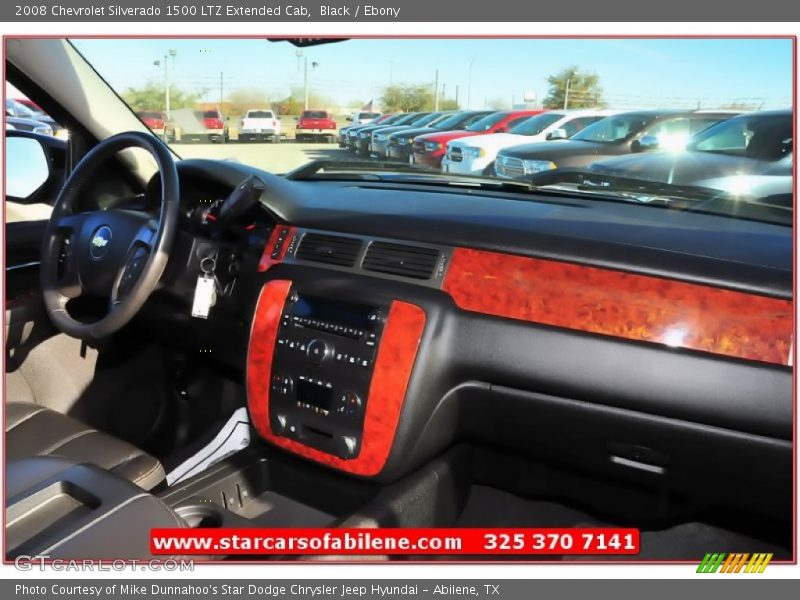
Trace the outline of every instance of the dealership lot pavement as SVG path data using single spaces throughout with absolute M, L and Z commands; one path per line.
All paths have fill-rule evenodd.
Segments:
M 328 160 L 344 160 L 353 159 L 354 155 L 345 150 L 338 148 L 337 144 L 317 143 L 295 143 L 293 140 L 277 144 L 269 143 L 186 144 L 175 144 L 171 146 L 177 154 L 184 158 L 231 159 L 275 173 L 284 173 L 310 161 L 319 159 Z

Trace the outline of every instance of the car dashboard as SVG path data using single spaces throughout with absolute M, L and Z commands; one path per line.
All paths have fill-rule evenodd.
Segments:
M 159 337 L 223 366 L 244 381 L 252 426 L 263 440 L 294 455 L 354 477 L 390 482 L 416 470 L 459 441 L 533 456 L 634 483 L 720 498 L 735 496 L 741 507 L 784 516 L 791 503 L 792 392 L 792 228 L 712 215 L 630 205 L 388 181 L 290 181 L 235 163 L 185 159 L 179 163 L 184 220 L 161 290 L 150 300 L 141 318 Z M 243 181 L 255 174 L 267 184 L 258 204 L 223 231 L 206 217 Z M 194 282 L 209 251 L 215 256 L 222 288 L 207 320 L 192 318 L 189 313 Z

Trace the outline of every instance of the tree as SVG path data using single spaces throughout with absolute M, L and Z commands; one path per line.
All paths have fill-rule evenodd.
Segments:
M 149 81 L 144 87 L 138 88 L 134 88 L 130 87 L 122 93 L 123 100 L 135 111 L 148 110 L 152 111 L 157 110 L 165 110 L 165 91 L 163 86 Z M 183 91 L 171 85 L 170 92 L 170 109 L 189 108 L 193 108 L 200 98 L 200 93 L 191 93 Z
M 280 115 L 298 115 L 304 110 L 305 94 L 304 88 L 301 87 L 291 88 L 289 95 L 275 103 L 276 109 Z M 310 91 L 308 101 L 309 109 L 319 109 L 329 106 L 331 103 L 329 99 L 314 93 Z
M 401 85 L 392 85 L 385 88 L 381 101 L 381 105 L 385 112 L 410 112 L 432 110 L 434 106 L 434 98 L 430 86 L 422 85 L 413 85 L 403 84 Z
M 240 88 L 228 93 L 224 108 L 227 115 L 244 115 L 248 109 L 271 108 L 271 102 L 267 93 L 261 89 L 255 88 Z
M 565 98 L 566 100 L 566 108 L 586 108 L 603 106 L 602 94 L 603 90 L 599 83 L 599 76 L 592 72 L 581 72 L 576 65 L 563 69 L 558 73 L 548 77 L 549 90 L 543 104 L 547 108 L 565 108 Z

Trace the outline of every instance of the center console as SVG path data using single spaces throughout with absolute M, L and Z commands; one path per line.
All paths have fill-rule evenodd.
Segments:
M 388 308 L 341 302 L 307 295 L 292 288 L 284 304 L 273 356 L 270 389 L 270 426 L 273 432 L 344 459 L 356 458 L 361 450 L 366 403 Z
M 419 306 L 396 300 L 380 305 L 311 295 L 288 280 L 271 280 L 263 286 L 255 312 L 248 351 L 247 380 L 248 403 L 254 427 L 262 437 L 292 452 L 347 472 L 369 476 L 379 473 L 388 457 L 425 322 L 425 313 Z

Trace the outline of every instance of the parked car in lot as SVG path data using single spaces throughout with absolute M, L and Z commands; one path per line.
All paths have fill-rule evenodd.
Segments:
M 382 127 L 373 131 L 368 146 L 370 157 L 383 159 L 388 157 L 388 147 L 389 135 L 395 132 L 413 129 L 424 129 L 432 126 L 448 118 L 452 113 L 452 111 L 435 111 L 427 114 L 424 118 L 420 119 L 413 125 L 395 125 Z
M 348 147 L 348 133 L 352 130 L 357 131 L 359 128 L 374 124 L 378 124 L 382 123 L 389 124 L 390 120 L 393 119 L 399 118 L 399 115 L 395 114 L 383 114 L 368 123 L 355 124 L 342 127 L 339 130 L 338 143 L 340 148 L 344 148 Z
M 379 125 L 384 126 L 397 124 L 407 117 L 411 113 L 396 113 L 384 119 L 377 119 L 371 123 L 354 126 L 348 128 L 345 146 L 352 151 L 356 151 L 358 143 L 358 134 L 362 131 L 368 128 L 374 128 Z
M 170 112 L 171 120 L 165 124 L 165 134 L 169 140 L 177 142 L 193 142 L 224 143 L 228 141 L 228 131 L 227 120 L 218 108 L 195 110 L 188 108 L 174 109 Z
M 45 113 L 38 104 L 27 98 L 13 98 L 16 102 L 25 106 L 35 113 L 41 114 L 45 114 Z
M 165 132 L 165 125 L 166 119 L 164 114 L 159 111 L 137 111 L 136 114 L 149 129 L 155 134 L 159 136 L 163 136 Z
M 409 162 L 423 167 L 439 169 L 445 153 L 446 144 L 453 139 L 506 132 L 526 119 L 543 112 L 542 110 L 520 110 L 518 111 L 506 111 L 492 112 L 463 130 L 452 130 L 433 133 L 416 137 L 413 146 L 413 151 L 409 157 Z
M 18 117 L 5 116 L 5 121 L 6 129 L 25 131 L 31 132 L 42 135 L 53 136 L 53 129 L 48 124 L 38 120 Z
M 623 113 L 603 119 L 587 127 L 567 140 L 526 144 L 504 149 L 498 152 L 494 171 L 499 178 L 522 179 L 540 172 L 560 168 L 583 168 L 602 157 L 606 157 L 655 150 L 683 148 L 688 140 L 695 134 L 738 113 L 732 112 L 646 110 Z
M 720 190 L 739 196 L 758 198 L 765 203 L 773 202 L 785 207 L 791 207 L 792 192 L 793 142 L 792 113 L 789 109 L 745 114 L 714 125 L 694 137 L 682 152 L 667 152 L 622 156 L 591 163 L 589 172 L 652 182 L 656 181 L 669 184 L 697 186 Z
M 67 131 L 51 117 L 39 109 L 33 109 L 11 98 L 7 98 L 5 102 L 5 114 L 8 119 L 8 117 L 26 120 L 31 120 L 46 124 L 51 131 L 45 135 L 53 135 L 59 137 L 66 136 Z M 36 125 L 25 125 L 21 123 L 17 129 L 32 131 L 32 129 L 24 129 L 24 127 L 36 127 Z
M 314 109 L 316 110 L 305 110 L 300 114 L 296 128 L 295 135 L 296 141 L 324 141 L 333 142 L 336 137 L 336 122 L 334 121 L 330 112 L 326 110 Z
M 266 141 L 279 142 L 281 134 L 280 129 L 280 118 L 270 109 L 248 109 L 240 121 L 238 135 L 239 141 Z
M 408 161 L 412 151 L 414 139 L 420 135 L 444 131 L 463 130 L 494 111 L 460 111 L 448 113 L 442 118 L 422 128 L 415 127 L 402 129 L 396 132 L 389 134 L 386 154 L 389 158 Z
M 377 131 L 386 127 L 405 126 L 420 126 L 421 123 L 427 122 L 430 112 L 417 112 L 407 114 L 390 125 L 382 124 L 369 126 L 358 131 L 357 136 L 357 141 L 354 149 L 357 154 L 369 155 L 371 151 L 372 134 Z
M 439 130 L 441 123 L 448 120 L 454 115 L 454 111 L 438 111 L 429 114 L 425 118 L 420 120 L 414 125 L 408 125 L 390 126 L 374 131 L 372 135 L 370 151 L 370 155 L 377 158 L 389 158 L 389 149 L 390 137 L 391 135 L 413 131 L 431 132 Z
M 203 122 L 209 141 L 225 143 L 228 138 L 227 118 L 223 116 L 222 112 L 218 107 L 211 109 L 207 109 L 202 112 L 202 116 Z
M 346 119 L 346 120 L 354 125 L 368 124 L 375 121 L 383 115 L 379 112 L 365 111 L 358 111 L 355 113 Z
M 526 143 L 568 138 L 593 123 L 609 116 L 616 114 L 621 111 L 593 109 L 582 110 L 550 111 L 528 118 L 510 129 L 507 133 L 500 133 L 456 139 L 447 143 L 442 165 L 442 172 L 472 175 L 493 175 L 495 158 L 501 149 Z

